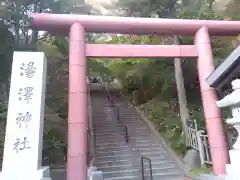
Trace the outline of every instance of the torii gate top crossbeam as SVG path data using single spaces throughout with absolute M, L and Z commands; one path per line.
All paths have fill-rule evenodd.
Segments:
M 207 27 L 209 31 L 210 35 L 217 36 L 234 36 L 240 34 L 240 21 L 199 20 L 168 19 L 146 18 L 119 17 L 109 16 L 93 16 L 85 15 L 63 14 L 57 14 L 37 13 L 31 15 L 32 19 L 32 27 L 40 30 L 44 30 L 48 31 L 55 30 L 59 31 L 60 30 L 68 31 L 70 27 L 73 23 L 77 21 L 81 23 L 88 32 L 105 33 L 136 34 L 154 34 L 177 35 L 187 35 L 191 36 L 195 34 L 201 27 Z

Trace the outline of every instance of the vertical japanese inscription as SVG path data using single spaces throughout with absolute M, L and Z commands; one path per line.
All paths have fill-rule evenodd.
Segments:
M 33 92 L 34 88 L 32 87 L 26 87 L 24 88 L 20 88 L 18 93 L 19 95 L 19 101 L 25 100 L 28 105 L 31 100 L 32 100 Z
M 22 63 L 20 67 L 20 76 L 27 78 L 23 80 L 26 81 L 29 79 L 33 78 L 33 77 L 36 73 L 36 68 L 34 62 L 31 62 L 27 63 Z M 19 112 L 16 118 L 16 125 L 17 125 L 19 129 L 26 128 L 28 128 L 28 123 L 32 120 L 32 116 L 31 112 L 27 111 L 25 112 Z M 19 101 L 24 101 L 28 104 L 30 104 L 31 103 L 32 97 L 34 94 L 34 87 L 28 86 L 29 87 L 25 87 L 19 88 L 18 93 L 19 97 L 18 98 Z M 14 145 L 13 150 L 17 153 L 26 149 L 30 149 L 30 143 L 28 139 L 29 138 L 25 136 L 22 138 L 17 137 L 14 142 L 13 147 Z
M 34 66 L 34 62 L 30 62 L 26 64 L 24 63 L 22 63 L 20 68 L 21 72 L 20 71 L 20 76 L 24 76 L 30 79 L 31 78 L 35 75 L 36 71 L 36 67 Z
M 17 138 L 16 139 L 14 143 L 14 149 L 13 150 L 17 153 L 20 151 L 27 149 L 30 149 L 29 142 L 27 137 L 23 137 L 23 139 Z
M 18 113 L 18 115 L 16 119 L 16 124 L 17 124 L 19 128 L 26 127 L 24 128 L 28 128 L 28 123 L 32 120 L 32 116 L 30 112 L 25 112 L 27 113 Z

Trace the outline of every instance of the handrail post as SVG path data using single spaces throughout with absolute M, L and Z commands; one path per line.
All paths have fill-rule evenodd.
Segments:
M 128 128 L 129 127 L 125 126 L 125 140 L 127 144 L 129 141 L 128 132 Z
M 144 170 L 143 157 L 141 157 L 141 162 L 142 176 L 142 180 L 145 180 L 144 174 Z
M 116 117 L 117 121 L 120 121 L 120 118 L 119 109 L 120 108 L 116 107 Z
M 152 168 L 152 164 L 151 159 L 149 159 L 149 163 L 150 173 L 150 179 L 153 180 Z

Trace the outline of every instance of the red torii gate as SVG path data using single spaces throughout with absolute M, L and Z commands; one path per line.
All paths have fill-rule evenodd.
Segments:
M 32 14 L 32 27 L 40 30 L 53 31 L 70 31 L 69 74 L 69 92 L 68 137 L 68 149 L 67 180 L 85 180 L 87 175 L 87 131 L 88 117 L 86 73 L 86 57 L 110 57 L 114 58 L 127 57 L 177 57 L 181 58 L 186 57 L 196 57 L 203 105 L 206 125 L 207 127 L 211 152 L 213 167 L 215 174 L 225 174 L 225 166 L 229 161 L 228 148 L 223 125 L 221 112 L 215 103 L 218 99 L 215 90 L 211 88 L 206 84 L 205 79 L 215 70 L 210 42 L 210 35 L 217 36 L 235 36 L 239 34 L 240 30 L 240 21 L 222 21 L 200 20 L 187 20 L 144 18 L 116 17 L 96 16 L 56 14 L 41 14 Z M 114 33 L 151 34 L 180 35 L 195 36 L 195 45 L 119 45 L 85 44 L 85 32 L 108 33 Z

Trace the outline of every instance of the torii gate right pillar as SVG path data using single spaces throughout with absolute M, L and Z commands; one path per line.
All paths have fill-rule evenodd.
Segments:
M 223 124 L 221 110 L 217 107 L 216 102 L 218 99 L 216 92 L 213 88 L 209 87 L 205 81 L 206 78 L 213 72 L 215 68 L 211 47 L 210 40 L 207 28 L 203 27 L 203 28 L 199 29 L 195 36 L 195 43 L 198 53 L 198 57 L 197 64 L 201 93 L 203 105 L 205 120 L 206 125 L 207 129 L 212 160 L 214 173 L 218 175 L 222 175 L 225 174 L 225 165 L 229 163 L 229 158 L 227 142 L 225 130 Z

